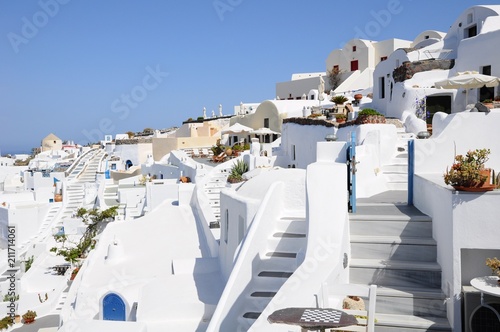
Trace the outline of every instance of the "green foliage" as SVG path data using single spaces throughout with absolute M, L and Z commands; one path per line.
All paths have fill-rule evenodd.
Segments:
M 334 90 L 340 85 L 343 71 L 336 67 L 333 67 L 332 70 L 328 70 L 328 71 L 327 75 L 329 84 L 331 89 Z
M 381 116 L 382 114 L 373 109 L 370 108 L 366 108 L 364 109 L 358 113 L 358 116 L 363 115 L 377 115 Z
M 197 119 L 197 121 L 203 121 L 204 119 L 204 117 L 203 116 L 199 116 Z
M 342 104 L 348 101 L 348 98 L 343 95 L 338 95 L 331 98 L 331 101 L 336 104 Z
M 446 184 L 454 186 L 473 187 L 482 185 L 487 180 L 487 176 L 481 174 L 481 170 L 485 170 L 484 164 L 489 160 L 490 149 L 477 149 L 468 151 L 465 156 L 461 155 L 455 155 L 455 161 L 451 168 L 447 170 L 444 176 L 444 180 Z
M 36 311 L 28 310 L 24 315 L 23 313 L 22 318 L 25 320 L 33 319 L 38 316 L 37 315 Z
M 242 175 L 248 171 L 248 165 L 242 160 L 238 160 L 233 166 L 231 169 L 230 174 L 228 177 L 228 181 L 233 182 L 238 182 L 243 181 Z
M 61 244 L 61 248 L 54 247 L 49 250 L 64 257 L 66 261 L 73 264 L 77 262 L 86 255 L 86 253 L 95 248 L 95 241 L 94 239 L 103 223 L 111 221 L 117 214 L 117 210 L 118 206 L 114 206 L 103 211 L 96 209 L 87 210 L 81 207 L 77 212 L 77 216 L 83 219 L 83 221 L 88 227 L 78 243 L 72 243 L 68 241 L 68 237 L 65 235 L 53 235 L 56 242 Z
M 6 316 L 0 320 L 0 330 L 7 329 L 12 325 L 13 325 L 13 321 L 11 317 L 10 316 Z
M 493 102 L 492 99 L 486 99 L 482 101 L 484 102 L 482 103 L 492 103 Z
M 14 296 L 10 296 L 7 294 L 6 294 L 3 299 L 3 302 L 15 302 L 19 300 L 19 295 Z
M 338 120 L 346 120 L 347 118 L 345 114 L 339 113 L 341 114 L 335 114 L 335 118 Z
M 211 147 L 211 151 L 212 151 L 214 156 L 218 156 L 219 155 L 226 150 L 226 147 L 224 145 L 220 144 L 220 141 L 217 141 L 217 144 Z
M 31 267 L 34 260 L 34 256 L 29 257 L 27 260 L 23 261 L 25 262 L 25 272 L 27 272 Z

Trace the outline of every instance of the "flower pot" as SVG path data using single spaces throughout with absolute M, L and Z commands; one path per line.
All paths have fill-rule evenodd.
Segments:
M 35 318 L 25 318 L 24 320 L 24 324 L 30 324 L 35 322 Z
M 354 97 L 355 100 L 361 100 L 363 96 L 361 95 L 363 94 L 355 94 Z
M 475 186 L 453 186 L 456 190 L 472 192 L 483 192 L 490 191 L 494 189 L 495 189 L 495 185 L 490 183 L 491 181 L 491 169 L 484 169 L 480 171 L 481 176 L 485 176 L 486 180 L 482 183 L 478 184 Z

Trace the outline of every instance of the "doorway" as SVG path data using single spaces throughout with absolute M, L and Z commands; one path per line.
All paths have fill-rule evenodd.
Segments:
M 451 107 L 452 95 L 433 95 L 431 96 L 427 96 L 426 101 L 426 109 L 427 113 L 426 120 L 427 124 L 432 124 L 432 118 L 436 112 L 443 112 L 451 115 Z

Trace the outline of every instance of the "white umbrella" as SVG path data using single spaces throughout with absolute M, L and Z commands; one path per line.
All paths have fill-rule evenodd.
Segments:
M 231 126 L 224 130 L 222 130 L 222 134 L 238 134 L 244 132 L 252 132 L 253 130 L 254 129 L 249 127 L 239 124 L 241 123 L 235 123 L 235 124 Z
M 459 72 L 457 75 L 441 81 L 435 82 L 435 86 L 439 88 L 453 89 L 457 89 L 462 88 L 466 89 L 466 104 L 468 100 L 468 89 L 475 88 L 480 88 L 484 86 L 489 87 L 494 87 L 500 85 L 500 80 L 498 77 L 480 74 L 476 71 L 467 71 L 465 72 Z
M 257 135 L 277 134 L 279 134 L 280 133 L 273 131 L 268 128 L 260 128 L 256 130 L 254 130 L 250 133 Z

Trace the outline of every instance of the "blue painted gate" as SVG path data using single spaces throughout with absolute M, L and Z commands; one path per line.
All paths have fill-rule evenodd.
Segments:
M 357 165 L 356 158 L 356 132 L 351 132 L 350 140 L 347 144 L 347 161 L 348 183 L 347 183 L 349 195 L 348 206 L 348 211 L 352 213 L 356 213 L 356 163 Z
M 126 321 L 126 307 L 124 302 L 120 296 L 114 293 L 110 293 L 104 297 L 103 302 L 103 320 L 122 321 Z

